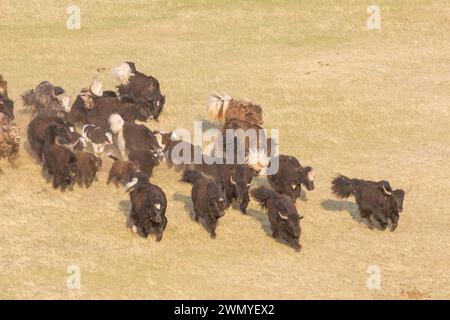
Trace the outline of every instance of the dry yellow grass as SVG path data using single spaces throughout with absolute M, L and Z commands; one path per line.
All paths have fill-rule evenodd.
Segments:
M 0 298 L 89 298 L 264 298 L 284 299 L 311 298 L 450 298 L 450 221 L 448 193 L 450 186 L 450 121 L 449 117 L 450 87 L 450 14 L 448 1 L 377 1 L 381 9 L 382 31 L 368 31 L 366 27 L 368 1 L 204 1 L 80 1 L 83 27 L 78 32 L 65 29 L 67 1 L 2 2 L 0 14 L 0 71 L 9 81 L 11 97 L 16 101 L 17 122 L 21 125 L 24 139 L 18 169 L 13 170 L 3 159 L 0 163 L 5 172 L 0 179 Z M 267 216 L 252 202 L 247 216 L 230 209 L 219 223 L 217 240 L 212 241 L 202 227 L 188 217 L 190 187 L 177 182 L 179 175 L 161 166 L 152 180 L 164 189 L 169 199 L 168 215 L 169 223 L 161 243 L 139 238 L 125 228 L 125 214 L 129 209 L 128 194 L 105 185 L 106 173 L 88 190 L 76 188 L 74 192 L 59 193 L 46 184 L 40 174 L 40 168 L 28 154 L 25 133 L 30 114 L 21 110 L 20 93 L 45 79 L 61 85 L 73 96 L 89 79 L 97 67 L 110 68 L 127 59 L 135 61 L 139 69 L 158 78 L 167 97 L 166 108 L 159 123 L 149 123 L 150 127 L 171 130 L 179 127 L 192 128 L 192 121 L 204 118 L 206 98 L 211 89 L 223 90 L 237 97 L 249 97 L 264 107 L 266 127 L 281 129 L 280 146 L 283 153 L 294 155 L 317 170 L 316 190 L 307 194 L 307 201 L 299 201 L 297 207 L 304 215 L 302 240 L 303 250 L 300 254 L 270 238 Z M 338 201 L 330 192 L 330 180 L 336 171 L 354 177 L 390 180 L 394 187 L 413 188 L 406 198 L 398 229 L 394 233 L 373 231 L 358 222 L 354 200 Z M 65 269 L 72 264 L 79 265 L 82 274 L 80 290 L 67 290 Z M 381 290 L 369 290 L 366 285 L 368 265 L 379 265 L 382 273 Z M 107 72 L 105 84 L 111 88 L 113 84 Z

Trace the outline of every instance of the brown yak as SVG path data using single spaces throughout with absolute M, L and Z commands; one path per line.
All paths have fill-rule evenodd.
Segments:
M 257 126 L 262 127 L 264 123 L 262 113 L 262 108 L 258 105 L 248 100 L 236 100 L 227 95 L 220 95 L 215 93 L 208 98 L 208 118 L 211 120 L 218 121 L 223 123 L 233 119 L 243 120 Z

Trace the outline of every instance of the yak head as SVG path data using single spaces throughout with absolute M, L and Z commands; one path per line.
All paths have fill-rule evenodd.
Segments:
M 63 126 L 59 125 L 52 125 L 46 128 L 45 135 L 45 140 L 49 140 L 50 143 L 54 143 L 66 148 L 72 151 L 80 142 L 83 143 L 82 138 L 76 131 L 74 126 L 67 122 Z
M 237 199 L 240 204 L 249 198 L 249 190 L 252 184 L 253 177 L 257 173 L 245 165 L 237 165 L 230 177 L 230 183 L 234 186 Z
M 11 100 L 2 96 L 0 96 L 0 113 L 4 113 L 7 116 L 12 120 L 14 120 L 14 102 Z
M 153 111 L 155 114 L 154 119 L 157 119 L 161 113 L 165 104 L 165 102 L 166 96 L 161 94 L 161 92 L 158 92 L 155 96 L 153 100 Z
M 292 203 L 288 197 L 280 197 L 278 201 L 275 204 L 280 220 L 285 223 L 287 233 L 293 237 L 298 239 L 300 237 L 301 233 L 300 221 L 303 217 L 299 215 L 296 208 Z
M 401 189 L 395 189 L 397 190 L 393 190 L 390 196 L 390 206 L 392 211 L 398 213 L 402 212 L 403 210 L 403 203 L 405 195 L 405 191 Z
M 66 112 L 70 112 L 70 100 L 65 91 L 62 87 L 57 86 L 53 86 L 51 92 L 51 98 L 55 101 L 56 101 L 62 110 Z
M 159 116 L 162 111 L 165 101 L 165 96 L 160 95 L 162 94 L 158 94 L 156 95 L 151 95 L 149 98 L 145 99 L 138 99 L 136 103 L 136 104 L 146 109 L 146 111 L 149 115 L 148 118 L 152 119 L 157 120 Z
M 148 119 L 152 117 L 152 114 L 147 105 L 142 99 L 138 99 L 137 101 L 127 96 L 123 96 L 125 97 L 121 97 L 121 104 L 124 105 L 129 108 L 133 111 L 133 118 L 136 120 L 143 122 L 147 121 Z
M 144 214 L 142 218 L 143 224 L 142 228 L 143 236 L 148 237 L 149 233 L 150 233 L 151 225 L 155 223 L 160 224 L 163 222 L 166 204 L 162 199 L 156 198 L 148 198 L 145 203 L 143 212 Z
M 83 151 L 87 146 L 87 141 L 83 136 L 76 132 L 72 134 L 72 140 L 76 141 L 73 147 L 73 149 L 79 151 Z
M 314 183 L 315 173 L 312 167 L 308 166 L 299 169 L 299 184 L 303 184 L 307 189 L 309 191 L 315 190 L 314 189 Z
M 220 188 L 216 183 L 212 181 L 208 183 L 208 200 L 209 212 L 211 216 L 212 217 L 219 218 L 223 216 L 224 216 L 225 212 L 224 213 L 225 207 L 225 200 L 224 195 Z
M 149 217 L 152 222 L 157 223 L 162 223 L 165 207 L 164 201 L 158 198 L 156 198 L 148 201 L 146 206 L 149 213 Z
M 383 180 L 376 183 L 378 187 L 389 200 L 389 204 L 392 211 L 398 213 L 402 212 L 403 208 L 403 203 L 405 195 L 405 191 L 401 189 L 399 189 L 393 190 L 390 185 L 391 184 L 387 181 Z

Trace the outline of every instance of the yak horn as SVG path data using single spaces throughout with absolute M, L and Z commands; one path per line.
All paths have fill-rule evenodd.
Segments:
M 220 95 L 217 91 L 213 90 L 212 89 L 213 94 L 217 97 L 221 99 L 222 99 L 221 93 Z
M 60 146 L 64 148 L 71 150 L 69 151 L 73 151 L 73 150 L 76 144 L 78 144 L 81 138 L 78 138 L 77 141 L 76 141 L 72 144 L 70 143 L 66 144 L 62 144 L 57 141 L 59 140 L 55 140 L 55 143 Z
M 386 189 L 384 185 L 383 184 L 382 190 L 383 188 L 383 192 L 387 195 L 391 195 L 392 193 L 387 190 Z
M 91 124 L 87 124 L 83 126 L 81 132 L 82 137 L 87 138 L 87 136 L 85 132 L 85 129 L 90 126 L 94 127 L 96 126 Z
M 283 220 L 288 220 L 288 216 L 287 215 L 283 215 L 280 210 L 279 215 Z
M 412 184 L 410 184 L 410 185 L 405 193 L 407 194 L 411 191 L 412 187 Z
M 233 178 L 233 176 L 230 176 L 231 183 L 234 185 L 236 185 L 236 183 Z

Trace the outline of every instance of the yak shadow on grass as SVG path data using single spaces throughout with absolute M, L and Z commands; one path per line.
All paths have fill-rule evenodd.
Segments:
M 131 228 L 130 223 L 129 218 L 130 220 L 131 202 L 128 200 L 124 200 L 119 202 L 119 209 L 122 213 L 126 219 L 125 224 L 127 228 Z
M 321 204 L 323 208 L 329 211 L 347 211 L 347 213 L 351 216 L 353 220 L 368 227 L 369 227 L 369 224 L 367 220 L 361 217 L 357 204 L 353 202 L 344 200 L 335 200 L 330 199 L 323 201 Z
M 269 236 L 272 237 L 272 231 L 268 217 L 267 213 L 265 211 L 261 210 L 260 211 L 252 209 L 247 209 L 247 215 L 253 218 L 258 221 L 261 225 L 261 229 Z

